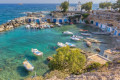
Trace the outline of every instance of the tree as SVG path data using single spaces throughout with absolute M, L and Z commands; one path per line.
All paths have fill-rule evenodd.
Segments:
M 87 2 L 89 3 L 86 3 L 82 5 L 82 9 L 86 9 L 84 10 L 88 11 L 92 10 L 92 4 L 94 3 L 90 2 Z
M 120 9 L 120 0 L 116 0 L 118 1 L 114 4 L 113 5 L 112 7 L 115 9 L 118 8 Z M 119 11 L 120 11 L 120 10 L 119 9 Z
M 86 62 L 86 58 L 83 54 L 79 53 L 81 52 L 81 50 L 76 48 L 74 49 L 72 49 L 68 46 L 66 47 L 59 48 L 56 50 L 57 52 L 58 53 L 53 56 L 53 60 L 51 60 L 49 64 L 49 68 L 53 70 L 58 70 L 65 71 L 71 73 L 77 74 L 81 73 L 83 68 L 84 68 Z
M 112 6 L 112 3 L 108 2 L 102 2 L 104 3 L 100 3 L 99 6 L 101 8 L 109 8 L 109 6 Z
M 64 13 L 65 12 L 68 10 L 69 6 L 69 2 L 66 1 L 62 3 L 61 4 L 60 6 Z

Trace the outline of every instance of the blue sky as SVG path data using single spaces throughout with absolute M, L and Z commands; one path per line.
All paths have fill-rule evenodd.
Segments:
M 66 0 L 0 0 L 0 3 L 60 3 L 64 1 L 68 1 Z M 102 2 L 109 1 L 115 2 L 117 0 L 70 0 L 70 3 L 78 3 L 76 2 L 81 1 L 81 3 L 84 3 L 89 1 L 93 1 L 94 3 L 98 3 Z

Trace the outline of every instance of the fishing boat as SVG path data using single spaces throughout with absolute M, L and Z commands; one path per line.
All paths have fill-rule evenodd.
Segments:
M 23 63 L 23 64 L 26 69 L 26 70 L 31 71 L 35 70 L 34 69 L 34 66 L 27 60 L 26 59 Z
M 63 34 L 69 35 L 73 35 L 73 33 L 69 31 L 64 31 Z
M 75 38 L 83 39 L 83 37 L 81 36 L 74 35 L 71 37 L 77 37 Z
M 72 40 L 76 41 L 80 41 L 80 39 L 75 37 L 71 37 Z
M 60 27 L 62 26 L 62 25 L 58 23 L 55 24 Z
M 33 54 L 37 56 L 43 56 L 43 52 L 42 52 L 37 49 L 32 49 Z
M 65 43 L 65 44 L 71 47 L 76 47 L 76 45 L 68 42 Z
M 29 29 L 30 29 L 31 26 L 30 25 L 26 25 L 26 28 Z
M 92 34 L 99 35 L 110 35 L 112 33 L 108 32 L 92 32 Z
M 81 35 L 87 36 L 91 36 L 91 34 L 87 33 L 81 33 Z
M 80 29 L 81 32 L 87 32 L 89 30 Z
M 66 44 L 59 42 L 56 44 L 60 47 L 66 47 Z

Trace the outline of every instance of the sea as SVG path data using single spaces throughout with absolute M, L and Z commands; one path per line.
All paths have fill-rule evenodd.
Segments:
M 22 80 L 28 77 L 31 77 L 35 75 L 42 76 L 49 72 L 48 63 L 46 60 L 47 57 L 57 53 L 56 52 L 55 50 L 58 48 L 57 43 L 57 42 L 61 42 L 65 43 L 66 42 L 70 42 L 77 45 L 77 47 L 87 51 L 89 52 L 98 53 L 93 49 L 99 48 L 101 49 L 101 53 L 98 54 L 103 55 L 104 50 L 118 46 L 120 45 L 118 44 L 119 43 L 115 44 L 116 43 L 115 39 L 110 37 L 111 36 L 104 36 L 92 35 L 92 38 L 94 38 L 104 42 L 104 44 L 97 44 L 93 43 L 91 48 L 88 48 L 85 43 L 85 42 L 81 40 L 82 41 L 76 42 L 71 40 L 70 37 L 71 36 L 66 36 L 61 33 L 64 31 L 71 31 L 76 35 L 80 35 L 82 36 L 79 31 L 79 29 L 86 29 L 90 31 L 88 32 L 93 32 L 100 31 L 100 30 L 96 28 L 92 28 L 91 26 L 83 24 L 78 24 L 74 25 L 63 25 L 62 27 L 58 27 L 47 29 L 39 30 L 33 29 L 31 30 L 25 29 L 25 25 L 23 25 L 19 27 L 9 31 L 3 32 L 0 33 L 0 80 Z M 18 17 L 26 16 L 27 15 L 23 13 L 25 12 L 32 12 L 47 11 L 51 11 L 55 10 L 57 4 L 25 4 L 21 5 L 15 4 L 0 4 L 0 24 L 6 23 L 9 20 L 11 20 Z M 35 68 L 33 72 L 29 72 L 24 68 L 23 63 L 23 62 L 25 59 L 29 60 L 34 66 Z M 43 52 L 44 53 L 43 57 L 38 57 L 34 55 L 31 51 L 32 48 L 35 48 Z M 94 4 L 93 7 L 94 10 L 98 8 L 99 5 L 98 4 Z M 74 4 L 70 4 L 74 6 L 76 5 Z M 85 36 L 82 37 L 86 38 Z

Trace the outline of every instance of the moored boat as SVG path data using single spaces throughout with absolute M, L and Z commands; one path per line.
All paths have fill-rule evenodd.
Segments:
M 89 30 L 80 29 L 81 32 L 87 32 Z
M 56 44 L 60 47 L 66 47 L 66 44 L 59 42 Z
M 75 38 L 83 39 L 83 37 L 81 36 L 74 35 L 71 37 L 77 37 Z
M 28 29 L 30 29 L 31 26 L 29 25 L 24 26 Z
M 76 37 L 71 37 L 72 40 L 76 41 L 80 41 L 80 39 Z
M 76 47 L 76 45 L 68 42 L 65 43 L 65 44 L 71 47 Z
M 33 54 L 37 56 L 43 56 L 43 52 L 42 52 L 37 49 L 32 49 Z
M 81 33 L 81 35 L 87 36 L 91 36 L 91 34 L 87 33 Z
M 69 31 L 64 31 L 63 34 L 69 35 L 73 35 L 73 33 Z
M 99 35 L 110 35 L 112 33 L 108 32 L 92 32 L 92 34 Z
M 34 69 L 34 66 L 27 60 L 26 59 L 23 63 L 23 64 L 26 69 L 26 70 L 31 71 L 35 70 Z
M 59 27 L 63 26 L 61 24 L 57 23 L 55 24 Z

